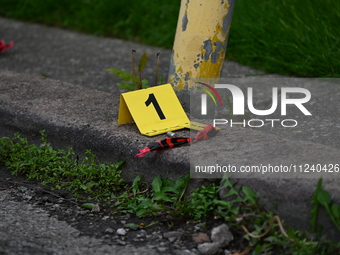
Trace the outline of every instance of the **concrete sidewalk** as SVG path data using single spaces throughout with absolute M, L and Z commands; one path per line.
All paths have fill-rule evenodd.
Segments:
M 107 68 L 117 68 L 127 71 L 131 71 L 131 50 L 136 49 L 136 60 L 145 52 L 149 55 L 149 60 L 147 65 L 143 72 L 146 79 L 154 80 L 154 75 L 156 63 L 156 55 L 159 50 L 160 54 L 160 74 L 167 80 L 170 62 L 171 50 L 139 44 L 133 42 L 87 35 L 61 29 L 48 27 L 5 19 L 0 17 L 0 38 L 6 40 L 6 42 L 15 41 L 15 47 L 2 53 L 0 59 L 0 68 L 19 73 L 24 73 L 41 75 L 42 74 L 46 75 L 50 78 L 100 90 L 112 93 L 117 92 L 121 92 L 115 84 L 119 81 L 116 76 L 105 71 Z M 223 77 L 241 77 L 248 75 L 257 74 L 262 72 L 231 62 L 226 62 L 222 73 Z
M 136 160 L 133 157 L 138 151 L 152 141 L 164 138 L 164 135 L 150 138 L 140 135 L 135 124 L 117 125 L 116 121 L 118 112 L 119 96 L 122 91 L 114 84 L 118 81 L 115 76 L 106 72 L 107 68 L 115 67 L 129 71 L 131 61 L 130 57 L 131 49 L 135 49 L 140 55 L 145 51 L 151 58 L 145 73 L 145 78 L 153 79 L 152 75 L 155 63 L 151 56 L 161 50 L 161 66 L 162 74 L 166 79 L 171 51 L 120 40 L 96 37 L 63 30 L 9 20 L 0 18 L 0 38 L 8 41 L 15 40 L 16 46 L 0 54 L 0 136 L 9 135 L 17 131 L 38 141 L 39 130 L 44 129 L 53 145 L 59 147 L 72 146 L 78 154 L 84 153 L 85 149 L 91 149 L 102 161 L 113 162 L 124 159 L 123 176 L 130 182 L 137 174 L 142 173 L 149 182 L 157 175 L 174 178 L 185 175 L 189 171 L 190 150 L 188 146 L 181 147 L 155 154 Z M 243 164 L 299 164 L 303 162 L 311 164 L 340 163 L 339 126 L 336 122 L 339 108 L 330 108 L 319 104 L 323 102 L 339 103 L 339 90 L 335 85 L 331 90 L 316 86 L 315 111 L 317 115 L 312 126 L 304 125 L 295 133 L 284 133 L 262 132 L 247 128 L 221 128 L 218 138 L 219 149 L 224 150 L 219 159 L 220 164 L 231 164 L 239 166 Z M 238 182 L 252 187 L 261 197 L 261 202 L 271 209 L 275 200 L 278 205 L 277 212 L 289 224 L 306 229 L 309 225 L 310 198 L 317 182 L 317 178 L 305 178 L 300 179 L 256 178 L 241 178 Z M 243 77 L 260 73 L 259 71 L 230 62 L 226 62 L 222 73 L 223 77 Z M 324 179 L 324 186 L 332 195 L 334 201 L 340 202 L 338 173 Z M 323 217 L 324 230 L 331 236 L 336 236 L 336 231 L 328 219 Z M 208 143 L 201 143 L 199 151 L 211 151 Z M 175 133 L 179 136 L 191 135 L 187 129 Z M 316 135 L 326 139 L 313 139 Z M 205 181 L 197 178 L 196 182 Z M 42 76 L 47 76 L 51 79 L 47 79 Z

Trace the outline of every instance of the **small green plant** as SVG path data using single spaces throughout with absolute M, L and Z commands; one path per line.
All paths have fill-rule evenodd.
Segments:
M 149 81 L 146 79 L 142 79 L 142 72 L 146 65 L 148 61 L 148 57 L 146 53 L 143 54 L 140 59 L 139 62 L 137 70 L 138 71 L 138 75 L 139 76 L 135 75 L 135 52 L 136 52 L 133 48 L 132 53 L 132 69 L 131 73 L 119 69 L 113 68 L 108 69 L 105 71 L 107 71 L 114 74 L 124 81 L 117 83 L 117 87 L 118 86 L 123 89 L 127 90 L 132 91 L 140 89 L 144 89 L 149 87 Z M 154 86 L 155 84 L 155 87 L 158 83 L 159 63 L 159 59 L 160 53 L 159 51 L 156 55 L 157 59 L 156 63 L 155 80 Z M 161 78 L 161 82 L 163 82 L 162 80 Z
M 180 210 L 180 206 L 186 189 L 188 185 L 190 180 L 189 174 L 185 177 L 181 177 L 174 181 L 168 178 L 161 178 L 160 176 L 156 176 L 153 181 L 151 185 L 151 192 L 141 192 L 140 185 L 141 176 L 140 175 L 135 178 L 132 185 L 133 196 L 129 196 L 128 192 L 126 192 L 120 196 L 116 204 L 119 208 L 125 212 L 135 213 L 139 217 L 141 217 L 151 213 L 155 215 L 161 212 L 166 212 L 172 214 L 176 214 Z
M 317 223 L 320 207 L 323 206 L 323 207 L 333 223 L 340 233 L 340 205 L 333 203 L 332 203 L 330 194 L 325 190 L 322 187 L 322 180 L 321 178 L 318 182 L 316 190 L 314 192 L 311 202 L 314 206 L 312 210 L 309 212 L 312 214 L 312 218 L 311 223 L 313 232 L 317 232 L 320 236 L 321 229 L 321 225 L 320 227 Z
M 95 155 L 89 150 L 87 150 L 84 158 L 79 160 L 71 148 L 64 150 L 54 150 L 48 143 L 45 132 L 41 131 L 41 145 L 30 144 L 27 139 L 22 137 L 18 134 L 15 134 L 14 138 L 7 137 L 0 139 L 0 163 L 11 169 L 13 174 L 21 173 L 26 174 L 28 178 L 34 178 L 40 180 L 45 184 L 51 184 L 59 189 L 63 188 L 77 194 L 85 193 L 95 198 L 108 199 L 115 197 L 115 192 L 121 189 L 124 182 L 120 175 L 119 167 L 123 164 L 123 160 L 117 163 L 101 164 L 97 163 Z
M 216 208 L 217 190 L 218 189 L 214 183 L 210 184 L 210 185 L 195 189 L 189 196 L 184 204 L 182 208 L 182 212 L 194 218 L 194 220 L 200 220 L 207 217 L 211 214 L 213 213 Z

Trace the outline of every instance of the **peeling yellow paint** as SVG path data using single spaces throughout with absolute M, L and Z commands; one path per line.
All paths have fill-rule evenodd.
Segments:
M 184 88 L 184 84 L 183 79 L 180 79 L 177 86 L 177 90 L 180 90 Z
M 182 0 L 177 29 L 173 50 L 173 57 L 172 61 L 173 65 L 170 69 L 169 78 L 169 82 L 173 85 L 175 89 L 180 90 L 186 87 L 189 87 L 188 78 L 219 78 L 224 61 L 226 40 L 228 35 L 229 27 L 226 35 L 223 31 L 223 23 L 229 13 L 231 15 L 229 2 L 223 3 L 219 0 L 198 0 L 192 1 Z M 187 20 L 185 32 L 182 29 L 182 21 L 185 14 Z

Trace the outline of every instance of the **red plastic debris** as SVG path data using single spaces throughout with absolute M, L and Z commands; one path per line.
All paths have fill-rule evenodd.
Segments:
M 0 40 L 0 53 L 14 46 L 14 42 L 12 41 L 7 45 L 6 46 L 5 40 Z
M 195 137 L 195 141 L 198 141 L 207 139 L 214 136 L 218 133 L 218 130 L 211 124 L 206 126 L 201 130 L 199 131 Z
M 200 131 L 197 134 L 194 139 L 188 138 L 167 138 L 163 140 L 158 140 L 149 144 L 148 146 L 142 149 L 141 148 L 139 153 L 135 155 L 135 158 L 143 157 L 146 153 L 148 153 L 152 151 L 159 150 L 176 147 L 189 143 L 193 141 L 197 142 L 198 141 L 207 139 L 216 135 L 218 131 L 217 129 L 210 124 L 211 125 L 206 126 Z
M 187 143 L 191 142 L 191 138 L 167 138 L 163 140 L 159 140 L 151 143 L 146 147 L 145 148 L 140 150 L 140 153 L 136 154 L 135 157 L 136 158 L 142 157 L 147 153 L 152 151 L 159 150 L 176 147 L 180 146 Z

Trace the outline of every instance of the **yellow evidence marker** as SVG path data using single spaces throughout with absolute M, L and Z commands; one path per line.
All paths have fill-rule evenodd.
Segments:
M 118 118 L 118 124 L 123 124 L 131 122 L 135 122 L 142 135 L 152 136 L 184 128 L 190 128 L 191 124 L 170 83 L 145 89 L 124 93 L 120 95 L 120 104 Z

